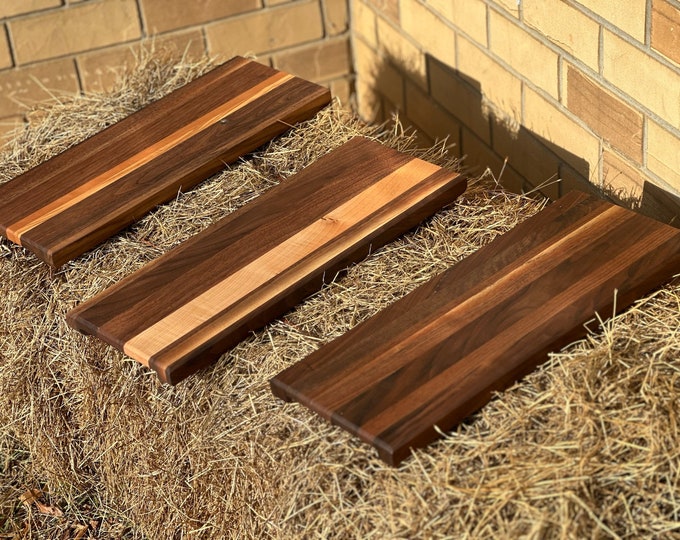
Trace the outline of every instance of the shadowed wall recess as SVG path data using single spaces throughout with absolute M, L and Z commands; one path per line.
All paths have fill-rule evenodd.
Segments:
M 211 362 L 254 330 L 269 322 L 321 287 L 324 281 L 375 249 L 410 229 L 465 191 L 466 181 L 460 175 L 424 161 L 396 151 L 368 139 L 357 137 L 318 160 L 308 167 L 165 255 L 70 312 L 66 317 L 72 327 L 97 336 L 158 373 L 162 381 L 174 384 Z
M 14 243 L 24 246 L 50 265 L 57 267 L 90 249 L 133 222 L 157 205 L 174 197 L 180 189 L 187 190 L 233 161 L 289 129 L 292 124 L 309 118 L 330 101 L 330 92 L 325 88 L 242 57 L 236 57 L 174 92 L 14 179 L 0 186 L 0 233 Z
M 382 460 L 396 466 L 416 448 L 424 446 L 439 437 L 436 427 L 446 431 L 488 402 L 494 392 L 503 389 L 547 359 L 547 354 L 586 334 L 584 324 L 598 313 L 607 318 L 615 305 L 618 311 L 680 271 L 680 230 L 575 190 L 378 314 L 271 379 L 272 392 L 283 399 L 297 401 L 376 447 Z

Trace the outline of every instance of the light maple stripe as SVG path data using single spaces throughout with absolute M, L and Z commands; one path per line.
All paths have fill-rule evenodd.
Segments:
M 154 144 L 148 147 L 126 160 L 38 210 L 7 227 L 6 235 L 9 240 L 17 244 L 21 244 L 21 238 L 23 234 L 110 185 L 126 175 L 139 168 L 176 146 L 182 143 L 201 131 L 232 114 L 293 78 L 293 75 L 281 72 L 272 76 L 252 87 L 247 91 L 228 101 Z
M 366 235 L 366 229 L 371 225 L 374 230 L 414 204 L 414 198 L 422 199 L 449 181 L 450 177 L 443 175 L 441 182 L 434 182 L 415 195 L 402 201 L 397 200 L 424 179 L 441 170 L 438 166 L 417 159 L 413 159 L 272 249 L 168 315 L 125 343 L 123 349 L 127 355 L 146 365 L 154 354 L 177 342 L 218 315 L 223 314 L 215 324 L 209 324 L 187 339 L 186 347 L 189 351 L 213 335 L 233 324 L 299 279 L 299 275 L 291 275 L 283 279 L 276 279 L 278 275 L 293 264 L 313 254 L 298 271 L 304 275 L 341 252 L 349 245 Z M 379 210 L 386 210 L 379 218 L 379 223 L 371 223 L 331 251 L 321 249 L 357 223 L 368 218 Z M 227 312 L 232 305 L 261 288 L 256 297 Z M 271 286 L 263 288 L 269 281 Z
M 548 246 L 511 271 L 503 274 L 477 293 L 454 306 L 440 316 L 418 328 L 410 329 L 408 337 L 401 339 L 382 353 L 371 363 L 360 366 L 334 381 L 332 385 L 326 387 L 323 392 L 310 396 L 319 410 L 330 416 L 346 397 L 340 390 L 351 382 L 353 392 L 357 395 L 370 389 L 377 379 L 384 379 L 412 361 L 412 354 L 426 347 L 435 347 L 471 322 L 470 312 L 482 315 L 509 298 L 522 288 L 532 283 L 539 273 L 544 274 L 564 261 L 558 254 L 566 250 L 569 254 L 576 246 L 584 246 L 607 233 L 608 229 L 600 223 L 608 221 L 612 227 L 628 219 L 629 215 L 614 205 Z M 306 400 L 304 396 L 295 399 Z

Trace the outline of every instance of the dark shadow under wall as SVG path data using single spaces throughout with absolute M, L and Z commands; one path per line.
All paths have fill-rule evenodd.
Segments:
M 435 140 L 447 137 L 454 153 L 463 160 L 464 167 L 471 174 L 479 174 L 488 167 L 504 187 L 516 192 L 540 191 L 553 200 L 574 189 L 592 192 L 600 191 L 587 180 L 591 177 L 588 162 L 523 127 L 506 121 L 494 112 L 484 101 L 480 83 L 467 75 L 446 65 L 428 54 L 425 58 L 425 73 L 419 73 L 393 57 L 377 62 L 375 72 L 371 74 L 377 101 L 372 108 L 377 111 L 378 120 L 384 120 L 397 111 L 403 122 L 416 128 L 423 143 L 430 144 Z

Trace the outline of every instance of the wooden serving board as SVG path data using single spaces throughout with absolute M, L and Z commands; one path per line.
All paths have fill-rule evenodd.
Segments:
M 157 205 L 173 198 L 180 189 L 187 190 L 244 154 L 251 151 L 290 128 L 291 124 L 309 118 L 330 101 L 330 92 L 323 87 L 243 58 L 235 58 L 97 134 L 14 179 L 0 186 L 0 233 L 14 243 L 24 246 L 55 268 L 80 255 L 133 222 Z
M 376 447 L 382 460 L 395 466 L 410 454 L 411 448 L 424 446 L 438 437 L 436 427 L 448 430 L 489 401 L 493 392 L 503 389 L 547 359 L 547 354 L 586 334 L 584 324 L 598 312 L 605 318 L 611 315 L 615 296 L 618 311 L 680 270 L 680 230 L 584 194 L 574 191 L 379 313 L 275 377 L 271 382 L 273 393 L 286 400 L 296 400 Z
M 362 258 L 370 251 L 410 229 L 463 192 L 467 183 L 462 177 L 432 164 L 406 155 L 364 138 L 355 138 L 150 264 L 70 312 L 66 320 L 75 328 L 97 336 L 158 373 L 163 381 L 174 384 L 213 360 L 254 330 L 264 325 L 322 286 L 324 277 L 332 278 L 335 272 Z

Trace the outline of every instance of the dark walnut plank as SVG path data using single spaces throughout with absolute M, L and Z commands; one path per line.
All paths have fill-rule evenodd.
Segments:
M 180 189 L 186 191 L 239 157 L 289 129 L 292 124 L 309 118 L 330 101 L 330 91 L 318 85 L 243 58 L 236 57 L 201 77 L 20 176 L 0 186 L 0 233 L 14 243 L 24 246 L 52 266 L 57 267 L 90 249 L 138 219 L 155 206 L 173 198 Z
M 406 155 L 364 138 L 355 138 L 170 252 L 70 312 L 66 318 L 72 327 L 97 336 L 158 373 L 161 380 L 173 384 L 206 365 L 254 330 L 269 322 L 322 286 L 325 276 L 330 278 L 349 264 L 362 258 L 369 252 L 413 227 L 463 192 L 467 183 L 462 177 L 432 164 Z
M 276 376 L 270 383 L 275 396 L 299 402 L 376 447 L 382 460 L 397 466 L 414 448 L 424 446 L 439 437 L 435 426 L 446 431 L 488 402 L 494 392 L 503 389 L 547 359 L 547 354 L 586 334 L 584 325 L 597 312 L 606 317 L 611 315 L 616 297 L 616 310 L 620 310 L 680 270 L 680 230 L 578 192 L 573 192 L 368 320 Z

